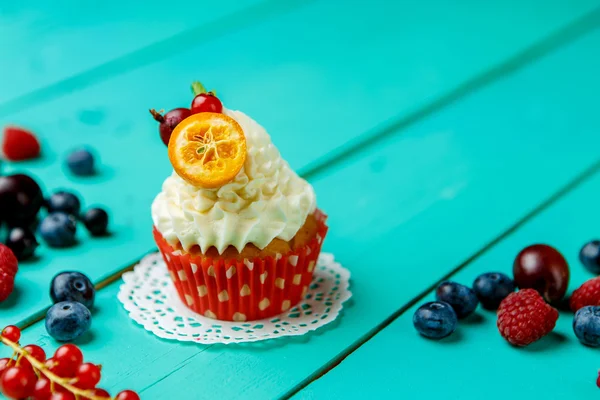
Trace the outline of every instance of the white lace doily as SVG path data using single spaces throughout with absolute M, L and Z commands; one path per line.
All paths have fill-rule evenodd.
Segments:
M 147 256 L 130 272 L 124 274 L 118 297 L 132 319 L 157 336 L 166 339 L 207 344 L 218 343 L 234 343 L 251 342 L 281 337 L 302 335 L 315 330 L 335 320 L 341 311 L 343 303 L 351 297 L 349 286 L 350 272 L 335 261 L 332 254 L 324 253 L 320 255 L 313 279 L 304 301 L 297 306 L 273 318 L 256 321 L 240 322 L 220 321 L 204 317 L 188 309 L 180 300 L 160 254 L 156 253 Z

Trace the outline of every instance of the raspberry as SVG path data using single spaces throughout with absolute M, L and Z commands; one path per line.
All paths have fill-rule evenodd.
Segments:
M 7 299 L 12 292 L 14 288 L 14 276 L 10 276 L 4 273 L 0 272 L 0 302 L 1 302 Z
M 0 243 L 0 274 L 4 273 L 10 277 L 14 278 L 18 270 L 18 262 L 16 257 L 11 249 L 4 245 Z
M 572 293 L 570 300 L 570 309 L 574 312 L 585 306 L 600 306 L 600 277 L 596 277 L 587 281 Z
M 509 294 L 500 304 L 497 314 L 498 317 L 497 324 L 500 334 L 511 344 L 517 346 L 526 346 L 538 340 L 553 330 L 558 318 L 558 311 L 546 303 L 539 293 L 533 289 L 524 289 L 514 293 Z
M 5 156 L 8 160 L 17 161 L 35 158 L 40 155 L 40 144 L 37 138 L 30 132 L 18 127 L 10 126 L 5 128 L 4 133 L 4 137 L 2 149 Z

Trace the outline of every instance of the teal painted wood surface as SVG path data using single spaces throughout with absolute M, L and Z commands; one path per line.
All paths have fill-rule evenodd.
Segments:
M 600 123 L 591 101 L 600 88 L 593 78 L 600 64 L 600 57 L 590 55 L 600 42 L 600 32 L 596 32 L 528 67 L 505 80 L 497 82 L 419 123 L 384 139 L 311 178 L 323 208 L 330 213 L 331 230 L 325 244 L 353 273 L 354 302 L 335 326 L 299 340 L 283 340 L 262 345 L 200 347 L 167 342 L 155 338 L 128 320 L 115 297 L 118 285 L 114 284 L 99 293 L 99 310 L 95 317 L 93 335 L 81 343 L 89 358 L 116 367 L 103 370 L 108 387 L 135 387 L 147 398 L 161 398 L 168 394 L 189 395 L 190 382 L 203 390 L 196 398 L 208 393 L 226 398 L 273 398 L 284 395 L 366 334 L 388 316 L 456 266 L 598 160 L 597 145 Z M 25 330 L 25 341 L 40 338 L 45 345 L 57 346 L 45 337 L 42 323 Z M 486 209 L 473 218 L 473 211 L 485 204 Z M 569 81 L 560 78 L 565 75 L 572 77 Z M 578 61 L 585 55 L 586 63 Z
M 596 381 L 600 364 L 597 350 L 581 345 L 572 331 L 573 312 L 561 312 L 555 330 L 546 337 L 524 349 L 513 348 L 497 333 L 495 313 L 479 308 L 474 316 L 461 323 L 454 335 L 437 343 L 420 337 L 412 327 L 412 315 L 419 305 L 415 305 L 331 371 L 311 384 L 294 398 L 301 399 L 397 398 L 437 399 L 441 398 L 484 399 L 492 400 L 541 398 L 550 400 L 559 399 L 591 399 L 599 396 Z M 512 264 L 515 256 L 523 248 L 534 243 L 548 243 L 559 249 L 569 261 L 571 271 L 570 292 L 592 276 L 578 261 L 579 250 L 588 240 L 599 238 L 598 227 L 600 216 L 594 212 L 600 187 L 600 175 L 596 174 L 593 178 L 485 254 L 451 279 L 470 286 L 479 273 L 499 271 L 512 275 Z M 436 296 L 430 292 L 423 301 L 432 301 Z
M 122 269 L 154 246 L 149 230 L 150 221 L 149 206 L 170 168 L 154 124 L 146 112 L 148 107 L 165 108 L 184 105 L 189 101 L 189 82 L 200 77 L 217 90 L 227 106 L 243 110 L 266 126 L 286 159 L 301 172 L 313 171 L 329 161 L 331 156 L 357 145 L 357 141 L 379 135 L 381 131 L 451 91 L 474 75 L 491 67 L 590 9 L 594 2 L 582 2 L 565 8 L 562 2 L 550 3 L 543 17 L 526 24 L 535 3 L 507 7 L 503 1 L 484 8 L 473 2 L 451 7 L 446 2 L 433 2 L 436 19 L 455 11 L 456 19 L 444 19 L 432 26 L 420 24 L 431 12 L 412 3 L 379 2 L 379 7 L 364 8 L 361 2 L 352 2 L 340 10 L 337 2 L 324 0 L 312 3 L 270 21 L 199 45 L 182 54 L 117 77 L 0 119 L 0 123 L 20 123 L 33 129 L 44 141 L 44 160 L 11 166 L 6 170 L 25 169 L 34 173 L 49 190 L 61 187 L 72 188 L 82 193 L 86 203 L 106 204 L 113 214 L 115 236 L 102 242 L 82 240 L 83 245 L 66 251 L 41 250 L 41 260 L 22 269 L 17 281 L 18 291 L 11 303 L 1 306 L 0 323 L 26 322 L 39 315 L 50 304 L 45 294 L 51 277 L 60 270 L 73 269 L 84 271 L 96 282 Z M 86 143 L 98 150 L 104 166 L 100 176 L 92 180 L 71 180 L 63 174 L 61 161 L 70 148 Z M 460 29 L 465 26 L 480 32 L 479 36 L 464 35 Z M 382 48 L 394 48 L 397 52 L 381 52 Z M 378 99 L 376 107 L 369 106 L 371 99 Z M 315 27 L 307 32 L 304 27 L 308 25 Z M 105 258 L 107 248 L 114 249 Z M 457 51 L 465 53 L 457 59 Z

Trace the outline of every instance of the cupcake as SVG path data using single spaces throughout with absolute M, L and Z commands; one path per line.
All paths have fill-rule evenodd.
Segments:
M 327 229 L 325 214 L 316 208 L 316 197 L 311 185 L 295 173 L 281 156 L 264 128 L 244 113 L 223 108 L 221 113 L 204 112 L 193 114 L 179 123 L 174 130 L 169 141 L 169 155 L 174 171 L 164 182 L 152 205 L 154 237 L 182 302 L 193 311 L 207 317 L 220 320 L 247 321 L 268 318 L 286 311 L 302 300 L 309 286 Z

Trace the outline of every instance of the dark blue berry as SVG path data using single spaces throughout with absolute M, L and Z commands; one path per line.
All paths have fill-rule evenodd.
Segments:
M 453 308 L 448 303 L 440 302 L 430 302 L 423 305 L 417 309 L 413 317 L 413 323 L 417 331 L 422 335 L 428 338 L 435 339 L 441 339 L 450 335 L 456 329 L 457 323 L 457 316 Z
M 31 257 L 34 253 L 39 244 L 34 234 L 30 229 L 23 227 L 15 227 L 10 230 L 5 245 L 11 249 L 18 260 L 25 260 Z
M 600 240 L 593 240 L 583 246 L 579 254 L 579 258 L 582 264 L 590 271 L 595 274 L 600 274 Z
M 56 212 L 60 212 L 72 215 L 76 217 L 79 215 L 80 210 L 81 206 L 80 202 L 78 198 L 75 194 L 68 192 L 62 191 L 58 191 L 51 195 L 46 201 L 46 205 L 49 213 Z
M 108 215 L 106 211 L 100 208 L 91 208 L 84 214 L 82 218 L 84 224 L 90 233 L 94 236 L 101 236 L 107 234 L 108 219 Z
M 89 309 L 93 308 L 95 296 L 95 290 L 93 284 L 87 276 L 79 272 L 62 272 L 55 276 L 51 282 L 50 293 L 53 303 L 56 303 L 66 301 L 73 301 L 81 303 Z
M 496 310 L 499 306 L 502 300 L 515 290 L 515 285 L 512 279 L 503 273 L 495 272 L 491 272 L 489 273 L 484 273 L 476 278 L 473 284 L 473 290 L 484 308 L 490 310 Z
M 444 282 L 436 289 L 436 299 L 441 302 L 445 302 L 451 305 L 456 313 L 458 318 L 464 318 L 471 314 L 476 308 L 479 302 L 474 291 L 468 287 L 454 282 Z
M 93 154 L 89 150 L 85 149 L 81 149 L 73 152 L 67 157 L 67 165 L 70 170 L 74 175 L 83 176 L 87 176 L 95 174 L 94 158 Z
M 59 341 L 65 342 L 74 340 L 82 335 L 90 329 L 92 320 L 90 311 L 83 304 L 76 302 L 66 301 L 55 304 L 48 310 L 45 321 L 45 326 L 47 331 L 50 336 Z
M 587 346 L 596 347 L 600 347 L 600 306 L 585 306 L 577 311 L 574 317 L 573 324 L 573 329 L 580 342 Z
M 54 247 L 66 247 L 74 245 L 76 242 L 75 236 L 76 232 L 76 221 L 73 216 L 60 212 L 56 212 L 46 216 L 40 225 L 39 233 L 49 246 Z

